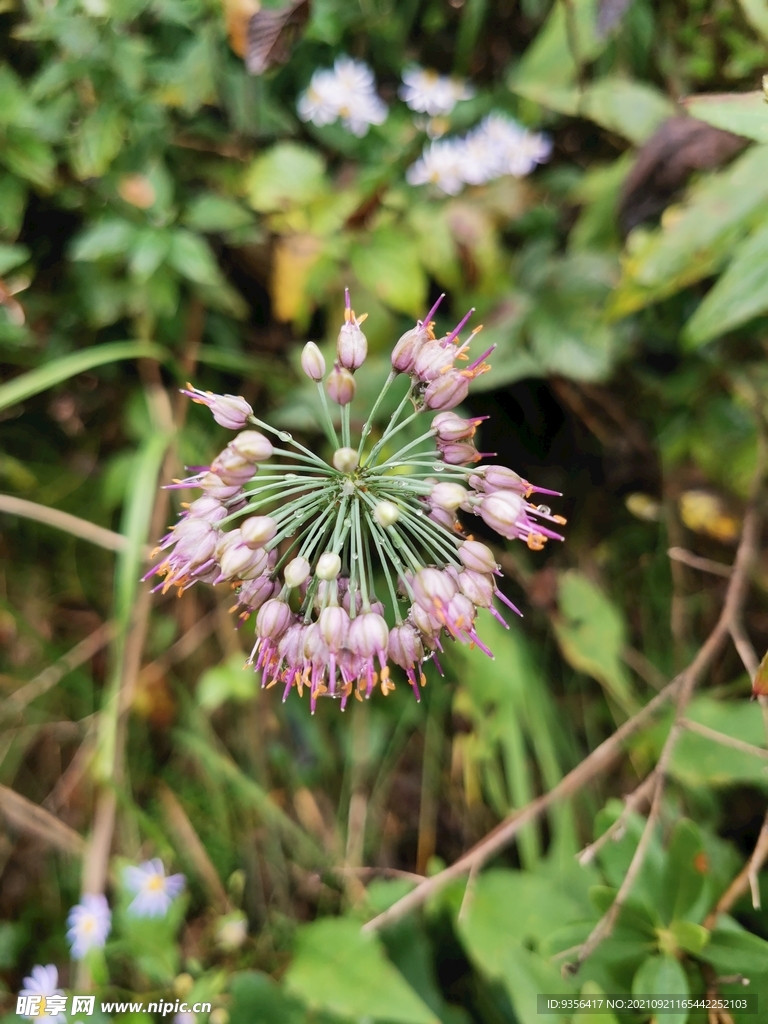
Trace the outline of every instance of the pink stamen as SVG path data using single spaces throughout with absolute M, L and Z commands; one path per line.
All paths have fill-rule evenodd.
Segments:
M 485 358 L 489 356 L 495 349 L 498 345 L 496 344 L 491 345 L 487 350 L 465 369 L 468 371 L 472 371 L 483 362 Z
M 452 342 L 457 337 L 461 330 L 473 314 L 476 308 L 472 307 L 467 313 L 457 326 L 442 342 L 442 347 L 445 347 Z
M 495 596 L 520 617 L 523 617 L 523 613 L 511 602 L 501 590 L 497 589 L 495 591 Z
M 349 288 L 345 286 L 345 309 L 349 311 L 351 308 L 351 302 Z
M 438 298 L 424 319 L 421 323 L 428 324 L 439 307 L 445 297 L 445 293 L 442 293 Z

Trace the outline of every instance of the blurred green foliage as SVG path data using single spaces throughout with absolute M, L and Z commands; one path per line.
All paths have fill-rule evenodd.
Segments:
M 574 978 L 559 968 L 614 900 L 644 826 L 639 814 L 584 867 L 575 854 L 619 818 L 623 796 L 654 766 L 670 723 L 663 719 L 634 738 L 623 767 L 521 831 L 517 847 L 468 884 L 455 881 L 418 913 L 373 937 L 358 927 L 447 861 L 452 861 L 503 817 L 550 789 L 693 655 L 718 613 L 723 581 L 668 561 L 667 547 L 685 545 L 720 563 L 729 563 L 757 458 L 760 417 L 768 391 L 768 109 L 758 85 L 768 63 L 768 6 L 762 1 L 537 0 L 492 4 L 479 0 L 314 0 L 287 54 L 259 77 L 246 74 L 242 39 L 257 5 L 231 0 L 0 0 L 0 344 L 7 375 L 0 389 L 2 491 L 121 532 L 118 554 L 5 512 L 0 620 L 4 658 L 0 781 L 87 837 L 97 783 L 118 787 L 116 850 L 127 861 L 158 854 L 187 871 L 191 891 L 159 926 L 138 925 L 126 915 L 117 857 L 109 872 L 116 928 L 91 975 L 109 998 L 213 1000 L 213 1023 L 292 1024 L 371 1020 L 407 1024 L 535 1024 L 537 993 L 703 994 L 717 977 L 721 994 L 768 996 L 768 917 L 745 898 L 714 920 L 709 915 L 752 851 L 766 801 L 765 731 L 745 673 L 732 653 L 722 658 L 686 716 L 710 732 L 685 731 L 673 756 L 660 827 L 613 933 Z M 372 357 L 358 375 L 361 398 L 377 389 L 392 342 L 444 289 L 451 314 L 475 305 L 494 351 L 494 371 L 478 380 L 470 408 L 497 415 L 482 435 L 535 481 L 565 490 L 573 516 L 566 547 L 544 556 L 499 552 L 527 618 L 508 632 L 489 619 L 490 664 L 479 651 L 451 650 L 417 707 L 403 690 L 341 716 L 261 692 L 241 666 L 248 641 L 226 619 L 227 598 L 199 590 L 152 606 L 145 640 L 131 633 L 143 591 L 137 581 L 162 468 L 209 463 L 223 435 L 193 410 L 186 419 L 166 393 L 193 373 L 198 385 L 240 394 L 318 444 L 314 397 L 296 378 L 296 341 L 309 336 L 331 346 L 346 284 L 365 311 Z M 469 75 L 478 93 L 449 116 L 447 130 L 461 132 L 495 109 L 552 134 L 553 161 L 525 181 L 507 177 L 452 197 L 404 181 L 427 136 L 395 95 L 408 61 Z M 63 922 L 79 891 L 79 865 L 16 817 L 0 842 L 0 968 L 10 995 L 34 963 L 56 962 L 70 990 Z M 369 60 L 391 111 L 366 137 L 298 121 L 294 102 L 313 74 L 343 51 Z M 114 772 L 121 668 L 134 642 L 142 665 L 134 688 L 123 775 Z M 38 674 L 105 621 L 117 629 L 109 657 L 93 653 L 49 684 Z M 726 144 L 709 134 L 692 157 L 682 136 L 664 135 L 683 98 L 689 115 L 740 137 Z M 767 565 L 760 556 L 746 626 L 761 650 L 768 646 Z M 697 1008 L 662 1020 L 700 1024 L 708 1014 Z M 596 1015 L 594 1021 L 630 1023 L 636 1014 Z M 229 928 L 245 911 L 248 936 Z M 733 1011 L 736 1024 L 760 1018 Z

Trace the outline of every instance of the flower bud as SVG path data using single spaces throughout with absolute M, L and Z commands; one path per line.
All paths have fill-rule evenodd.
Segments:
M 274 450 L 272 445 L 268 438 L 258 431 L 248 430 L 240 433 L 230 442 L 228 447 L 251 462 L 259 462 L 267 460 L 272 457 Z
M 234 950 L 240 948 L 246 940 L 248 932 L 248 924 L 246 916 L 240 911 L 236 911 L 220 919 L 217 926 L 216 935 L 217 942 L 224 950 Z
M 347 474 L 353 473 L 359 463 L 359 456 L 357 450 L 350 447 L 342 447 L 335 451 L 333 457 L 333 465 L 340 472 Z
M 468 491 L 458 483 L 448 482 L 442 482 L 436 484 L 432 489 L 429 495 L 429 501 L 434 505 L 450 511 L 454 511 L 460 507 L 467 499 L 469 495 Z
M 442 459 L 449 465 L 467 465 L 479 461 L 481 456 L 472 442 L 448 442 L 446 443 L 438 442 L 438 446 Z
M 367 355 L 367 339 L 355 320 L 351 320 L 344 323 L 341 328 L 337 340 L 337 357 L 339 365 L 351 371 L 358 369 L 364 361 Z
M 483 490 L 489 493 L 500 490 L 510 490 L 522 495 L 527 495 L 531 489 L 531 485 L 515 472 L 507 467 L 495 465 L 488 465 L 479 470 L 483 483 Z
M 213 557 L 221 533 L 205 520 L 187 518 L 178 523 L 172 532 L 177 556 L 184 556 L 191 568 L 202 565 Z
M 462 440 L 473 436 L 476 429 L 477 420 L 467 420 L 450 411 L 438 413 L 433 419 L 431 425 L 439 442 L 453 442 Z
M 254 550 L 243 543 L 239 528 L 221 536 L 216 552 L 220 567 L 222 577 L 226 579 L 252 579 L 262 574 L 267 565 L 267 553 L 262 549 Z
M 293 614 L 287 603 L 278 599 L 270 599 L 259 610 L 256 622 L 257 635 L 274 640 L 279 639 L 289 626 L 293 618 Z
M 400 512 L 396 504 L 387 500 L 382 500 L 377 503 L 374 509 L 373 515 L 378 524 L 385 528 L 392 526 L 397 522 L 400 516 Z
M 351 372 L 346 368 L 335 366 L 328 378 L 326 384 L 329 397 L 340 406 L 345 406 L 352 402 L 355 395 L 356 387 L 354 378 Z
M 395 627 L 390 631 L 388 645 L 388 656 L 403 669 L 407 669 L 424 660 L 424 649 L 419 633 L 411 626 L 407 624 Z
M 241 524 L 240 531 L 242 541 L 250 548 L 259 548 L 274 538 L 277 532 L 277 523 L 271 516 L 251 516 Z
M 497 568 L 497 564 L 492 552 L 486 545 L 476 541 L 463 541 L 458 550 L 458 555 L 463 564 L 467 569 L 484 574 L 489 574 L 495 572 Z
M 418 604 L 413 604 L 410 609 L 409 616 L 419 631 L 424 635 L 428 637 L 436 637 L 440 632 L 442 628 L 442 622 Z
M 319 616 L 318 623 L 321 635 L 328 648 L 332 652 L 337 652 L 346 645 L 350 627 L 350 619 L 348 613 L 340 606 L 329 606 L 324 609 Z
M 232 497 L 238 493 L 241 489 L 240 485 L 236 485 L 226 484 L 215 472 L 207 472 L 200 478 L 199 485 L 206 493 L 206 494 L 219 500 L 225 500 Z
M 211 465 L 211 471 L 218 475 L 226 485 L 236 485 L 241 486 L 252 478 L 257 471 L 254 463 L 242 457 L 239 453 L 228 447 L 218 455 Z
M 457 591 L 457 587 L 448 574 L 435 568 L 422 568 L 414 576 L 412 585 L 415 601 L 423 608 L 430 613 L 448 603 Z
M 348 640 L 349 649 L 358 655 L 367 658 L 387 651 L 389 629 L 385 620 L 380 614 L 372 611 L 357 616 L 350 624 Z
M 262 574 L 253 579 L 247 580 L 240 589 L 238 593 L 238 599 L 240 604 L 250 609 L 255 610 L 260 608 L 269 600 L 275 597 L 279 593 L 280 585 L 268 576 Z
M 212 524 L 220 521 L 228 516 L 228 510 L 218 499 L 209 494 L 205 494 L 191 503 L 187 511 L 187 518 L 204 520 Z
M 503 490 L 484 496 L 479 506 L 480 514 L 486 524 L 508 540 L 519 536 L 518 521 L 524 513 L 525 503 L 522 497 L 511 491 Z
M 284 580 L 286 585 L 291 588 L 295 588 L 301 586 L 308 578 L 310 574 L 311 568 L 309 561 L 300 555 L 288 562 L 284 569 Z
M 428 515 L 429 519 L 439 524 L 448 530 L 453 530 L 457 521 L 455 513 L 447 510 L 438 506 L 433 506 Z
M 211 392 L 205 392 L 188 385 L 188 389 L 182 389 L 181 393 L 186 395 L 198 404 L 203 404 L 209 407 L 216 422 L 226 428 L 234 430 L 240 429 L 246 425 L 253 412 L 252 408 L 241 396 L 225 395 L 218 395 Z
M 426 408 L 437 410 L 449 410 L 458 405 L 466 399 L 469 389 L 469 381 L 459 370 L 449 369 L 446 373 L 431 382 L 424 392 L 423 400 Z
M 303 349 L 301 357 L 301 365 L 304 372 L 309 378 L 316 382 L 320 382 L 325 374 L 326 368 L 325 360 L 318 346 L 311 341 L 306 343 Z
M 457 574 L 457 583 L 462 594 L 476 606 L 487 608 L 491 607 L 495 590 L 494 584 L 491 577 L 482 573 L 466 569 Z
M 341 570 L 341 560 L 338 554 L 331 552 L 325 552 L 319 557 L 315 570 L 315 574 L 320 580 L 329 581 L 337 578 Z
M 415 359 L 425 342 L 433 336 L 425 324 L 419 324 L 403 334 L 394 347 L 391 359 L 392 367 L 399 372 L 411 373 Z
M 423 381 L 432 381 L 446 373 L 453 365 L 456 352 L 453 346 L 449 345 L 445 347 L 437 340 L 429 340 L 424 343 L 414 361 L 412 372 L 415 377 Z
M 319 623 L 313 623 L 308 628 L 305 635 L 304 648 L 304 656 L 315 665 L 325 665 L 328 660 L 330 652 L 320 631 Z

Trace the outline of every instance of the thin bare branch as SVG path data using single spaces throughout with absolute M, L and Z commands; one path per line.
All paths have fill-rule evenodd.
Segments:
M 759 660 L 752 644 L 741 621 L 736 620 L 729 626 L 729 631 L 735 647 L 750 677 L 750 681 L 754 681 L 759 665 Z
M 55 662 L 17 690 L 0 705 L 0 721 L 21 711 L 31 702 L 51 689 L 66 675 L 89 660 L 110 641 L 114 633 L 114 625 L 106 622 Z
M 668 549 L 667 554 L 672 560 L 677 561 L 704 572 L 727 578 L 731 576 L 733 570 L 732 566 L 703 557 L 696 555 L 684 548 L 677 546 Z
M 656 783 L 655 771 L 650 773 L 637 788 L 625 797 L 624 806 L 620 815 L 595 841 L 587 846 L 578 856 L 579 863 L 584 866 L 592 862 L 601 848 L 611 839 L 620 839 L 624 831 L 628 817 L 632 813 L 638 811 L 647 800 L 652 798 Z
M 728 913 L 736 902 L 750 888 L 752 892 L 753 904 L 756 908 L 760 908 L 760 897 L 758 881 L 759 871 L 768 857 L 768 812 L 766 812 L 762 827 L 755 848 L 751 857 L 720 898 L 712 911 L 708 914 L 703 923 L 705 928 L 711 930 L 715 925 L 719 916 L 724 913 Z
M 33 502 L 5 494 L 0 494 L 0 512 L 16 515 L 42 523 L 90 542 L 107 550 L 120 551 L 124 549 L 126 542 L 123 535 L 110 530 L 68 513 Z
M 0 785 L 0 810 L 13 828 L 36 836 L 48 844 L 68 854 L 81 855 L 85 845 L 83 837 L 48 811 L 29 800 L 8 787 Z
M 723 733 L 686 718 L 680 721 L 681 726 L 685 729 L 699 734 L 722 745 L 731 747 L 742 752 L 768 760 L 768 749 L 756 746 Z

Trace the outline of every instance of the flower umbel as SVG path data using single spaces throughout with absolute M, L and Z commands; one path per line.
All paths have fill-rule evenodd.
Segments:
M 72 957 L 76 960 L 83 959 L 91 949 L 103 947 L 111 929 L 111 912 L 104 894 L 84 894 L 80 902 L 71 909 L 67 919 L 68 926 L 67 937 L 70 943 Z
M 183 873 L 166 876 L 163 863 L 158 857 L 139 865 L 126 867 L 123 874 L 125 888 L 135 896 L 128 908 L 128 912 L 137 917 L 161 917 L 166 914 L 174 898 L 184 890 L 185 880 Z
M 386 106 L 375 91 L 375 82 L 371 69 L 363 62 L 341 55 L 336 60 L 332 69 L 315 70 L 307 90 L 299 97 L 296 110 L 303 121 L 310 121 L 318 127 L 330 124 L 341 118 L 343 126 L 359 137 L 367 134 L 370 124 L 379 125 L 385 121 L 388 113 Z
M 159 544 L 164 556 L 148 575 L 164 577 L 157 588 L 183 590 L 197 582 L 228 582 L 237 592 L 236 608 L 243 621 L 256 612 L 256 639 L 250 658 L 266 687 L 281 685 L 285 700 L 293 688 L 309 691 L 312 711 L 319 696 L 337 697 L 343 709 L 351 695 L 363 700 L 378 684 L 385 695 L 392 689 L 390 662 L 402 667 L 418 699 L 424 660 L 436 660 L 447 638 L 478 646 L 490 655 L 475 629 L 480 608 L 504 621 L 494 606 L 495 597 L 520 614 L 496 586 L 500 571 L 490 549 L 467 534 L 457 515 L 476 516 L 507 539 L 522 539 L 531 550 L 540 550 L 566 520 L 531 500 L 533 493 L 558 494 L 535 486 L 504 466 L 482 464 L 473 439 L 482 418 L 465 419 L 452 410 L 465 398 L 472 379 L 490 369 L 485 360 L 492 348 L 476 357 L 469 351 L 480 328 L 460 339 L 472 311 L 448 334 L 437 338 L 432 317 L 441 302 L 399 340 L 392 353 L 392 369 L 358 437 L 352 438 L 350 405 L 355 393 L 355 372 L 366 358 L 367 342 L 346 294 L 345 319 L 338 337 L 336 361 L 323 386 L 324 362 L 311 341 L 305 349 L 302 368 L 318 389 L 331 454 L 328 460 L 251 414 L 248 425 L 208 467 L 171 486 L 200 488 L 203 492 Z M 408 376 L 408 389 L 380 436 L 372 443 L 373 420 L 387 392 L 401 374 Z M 159 860 L 131 869 L 139 902 L 151 877 L 169 903 L 168 883 Z M 424 415 L 426 430 L 400 446 L 396 435 Z M 337 422 L 330 415 L 328 397 L 338 406 Z M 384 618 L 386 600 L 394 627 Z

